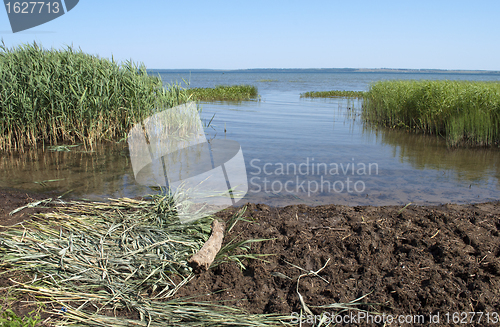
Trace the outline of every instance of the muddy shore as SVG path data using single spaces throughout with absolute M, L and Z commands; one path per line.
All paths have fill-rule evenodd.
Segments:
M 407 325 L 453 325 L 453 314 L 472 312 L 483 312 L 483 320 L 488 313 L 490 324 L 468 315 L 468 326 L 498 325 L 500 310 L 500 202 L 463 205 L 448 204 L 436 206 L 391 206 L 375 207 L 369 206 L 351 207 L 339 205 L 326 205 L 314 207 L 299 205 L 276 208 L 258 204 L 247 204 L 246 215 L 253 223 L 241 222 L 226 237 L 226 241 L 236 236 L 240 239 L 270 239 L 252 245 L 252 253 L 271 254 L 262 261 L 247 261 L 245 270 L 241 270 L 235 263 L 226 263 L 198 275 L 177 293 L 178 297 L 199 295 L 195 300 L 219 302 L 238 307 L 253 313 L 278 313 L 289 314 L 300 311 L 301 305 L 297 292 L 297 278 L 306 271 L 320 271 L 315 275 L 301 277 L 298 290 L 314 314 L 333 310 L 315 308 L 315 306 L 349 302 L 367 294 L 362 302 L 375 303 L 361 308 L 393 316 L 424 317 L 424 323 L 392 324 L 396 326 Z M 1 189 L 0 194 L 0 225 L 8 226 L 29 218 L 32 214 L 53 209 L 49 208 L 27 208 L 11 216 L 9 212 L 31 202 L 47 198 L 51 194 L 28 194 L 17 190 Z M 219 218 L 227 221 L 239 208 L 230 208 L 217 214 Z M 6 277 L 1 277 L 0 288 L 11 284 Z M 431 317 L 435 317 L 439 313 L 439 324 L 431 323 Z M 16 305 L 15 310 L 22 314 L 22 309 Z

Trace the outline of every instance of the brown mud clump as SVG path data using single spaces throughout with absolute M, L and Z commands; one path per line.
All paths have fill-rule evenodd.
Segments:
M 264 258 L 266 262 L 255 260 L 248 261 L 243 271 L 236 264 L 226 263 L 199 275 L 178 292 L 179 297 L 201 294 L 211 294 L 197 297 L 198 301 L 217 301 L 243 308 L 253 313 L 278 313 L 289 314 L 300 311 L 302 307 L 297 291 L 297 279 L 303 273 L 320 270 L 317 275 L 310 274 L 301 278 L 298 289 L 304 301 L 315 315 L 328 310 L 313 307 L 337 303 L 347 303 L 368 294 L 360 301 L 379 304 L 360 308 L 390 315 L 423 315 L 427 325 L 430 315 L 440 314 L 440 322 L 447 322 L 443 316 L 449 313 L 450 323 L 454 312 L 479 312 L 500 314 L 500 203 L 486 203 L 470 205 L 409 206 L 402 210 L 403 206 L 375 207 L 353 207 L 334 205 L 312 207 L 301 205 L 273 208 L 264 205 L 248 204 L 246 214 L 254 223 L 240 222 L 226 238 L 237 236 L 242 239 L 269 239 L 269 241 L 254 243 L 251 252 L 261 254 L 274 254 Z M 238 209 L 232 208 L 217 214 L 221 219 L 229 219 Z

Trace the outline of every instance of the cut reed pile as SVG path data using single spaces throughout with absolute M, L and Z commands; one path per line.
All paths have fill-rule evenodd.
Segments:
M 487 146 L 498 145 L 500 140 L 500 82 L 460 81 L 442 80 L 438 81 L 422 80 L 423 81 L 383 81 L 373 84 L 364 97 L 363 114 L 364 119 L 375 125 L 393 128 L 400 128 L 438 135 L 445 137 L 450 145 L 468 145 Z
M 81 143 L 90 148 L 96 141 L 123 138 L 133 125 L 151 114 L 152 110 L 172 107 L 188 101 L 188 94 L 178 85 L 172 85 L 164 88 L 160 78 L 148 75 L 144 65 L 128 61 L 120 65 L 113 60 L 104 59 L 77 51 L 70 47 L 62 50 L 47 50 L 36 44 L 24 45 L 9 50 L 2 41 L 0 48 L 0 150 L 22 150 L 38 146 L 44 143 L 53 145 L 59 142 Z
M 256 100 L 259 98 L 258 91 L 255 86 L 247 85 L 218 85 L 214 88 L 190 88 L 185 91 L 190 95 L 191 99 L 201 101 L 235 101 Z
M 342 97 L 357 98 L 361 98 L 364 96 L 365 92 L 361 91 L 353 91 L 337 90 L 333 90 L 331 91 L 313 91 L 307 92 L 300 94 L 300 97 L 309 98 L 319 98 Z
M 177 290 L 194 277 L 186 259 L 199 250 L 210 234 L 211 217 L 205 217 L 188 224 L 180 224 L 177 211 L 182 210 L 183 205 L 175 205 L 172 197 L 155 196 L 153 201 L 126 199 L 112 200 L 108 203 L 71 202 L 62 204 L 57 211 L 38 215 L 36 219 L 8 229 L 0 234 L 0 274 L 22 271 L 34 279 L 29 283 L 18 283 L 13 292 L 30 293 L 46 306 L 48 312 L 58 316 L 57 325 L 83 324 L 93 326 L 218 326 L 222 325 L 243 326 L 264 326 L 276 324 L 284 318 L 277 315 L 250 315 L 238 309 L 220 305 L 196 302 L 191 299 L 172 299 Z M 261 240 L 249 240 L 236 243 L 229 242 L 222 250 L 213 265 L 230 260 L 241 262 L 243 257 L 253 257 L 247 254 L 236 254 L 233 258 L 229 252 L 238 248 L 248 248 L 248 243 Z M 126 316 L 114 316 L 113 311 L 129 309 L 141 318 L 137 320 Z M 241 218 L 244 209 L 228 223 L 228 231 Z

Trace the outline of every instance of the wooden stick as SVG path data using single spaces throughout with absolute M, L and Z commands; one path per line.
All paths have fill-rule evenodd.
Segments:
M 200 250 L 189 259 L 188 264 L 191 267 L 195 273 L 198 273 L 203 270 L 203 271 L 208 270 L 215 257 L 221 248 L 224 234 L 224 230 L 225 226 L 223 222 L 219 222 L 218 220 L 214 220 L 212 224 L 212 233 L 210 237 Z

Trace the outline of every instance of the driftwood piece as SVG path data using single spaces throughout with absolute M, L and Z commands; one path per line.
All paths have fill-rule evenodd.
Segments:
M 201 271 L 208 270 L 215 257 L 221 248 L 223 240 L 225 224 L 215 219 L 212 224 L 212 231 L 211 235 L 207 241 L 200 250 L 189 259 L 188 264 L 193 269 L 195 273 L 199 273 Z

